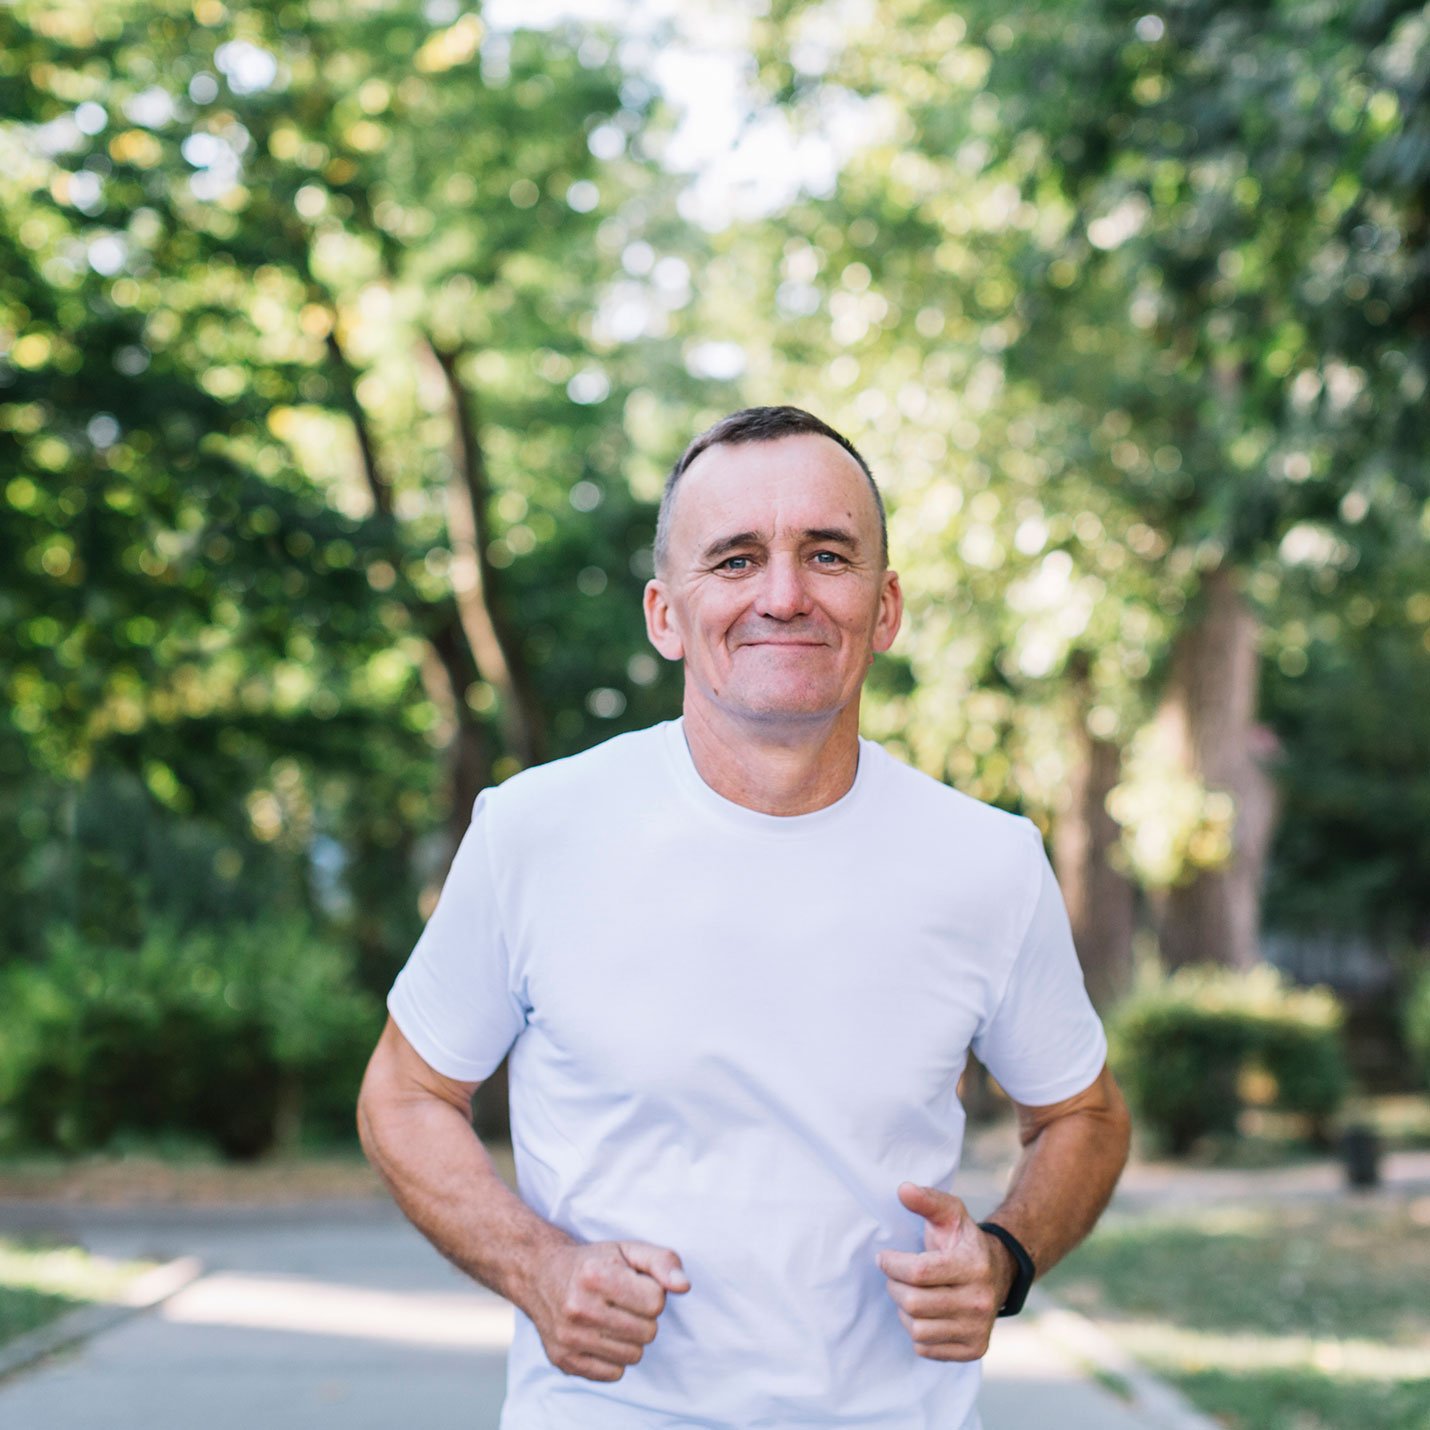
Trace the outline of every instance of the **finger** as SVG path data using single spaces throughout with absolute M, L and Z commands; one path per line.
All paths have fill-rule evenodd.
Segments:
M 587 1354 L 575 1353 L 558 1366 L 564 1373 L 595 1381 L 611 1383 L 620 1380 L 627 1366 Z
M 930 1321 L 908 1316 L 900 1311 L 900 1320 L 912 1340 L 917 1354 L 930 1360 L 963 1361 L 978 1359 L 987 1352 L 988 1338 L 986 1329 L 941 1321 Z
M 937 1226 L 954 1230 L 961 1222 L 971 1220 L 961 1199 L 938 1189 L 905 1181 L 898 1189 L 899 1198 L 906 1208 Z
M 956 1268 L 951 1267 L 947 1257 L 928 1253 L 886 1251 L 879 1252 L 876 1259 L 880 1270 L 892 1281 L 915 1287 L 947 1286 L 959 1283 L 959 1274 Z
M 960 1288 L 941 1287 L 921 1288 L 890 1280 L 885 1283 L 888 1293 L 900 1310 L 914 1316 L 929 1318 L 950 1317 L 965 1313 L 972 1314 L 974 1308 L 965 1304 L 967 1294 Z
M 915 1344 L 915 1351 L 922 1358 L 935 1361 L 950 1362 L 971 1362 L 982 1358 L 987 1352 L 989 1343 L 986 1337 L 979 1341 L 963 1341 L 945 1344 Z
M 625 1367 L 639 1363 L 644 1353 L 646 1343 L 636 1343 L 607 1336 L 597 1335 L 582 1338 L 574 1343 L 573 1348 L 577 1353 L 618 1366 Z
M 634 1241 L 623 1241 L 616 1244 L 629 1265 L 652 1278 L 667 1291 L 680 1294 L 690 1290 L 690 1283 L 677 1254 L 672 1250 Z
M 600 1312 L 592 1328 L 600 1335 L 614 1342 L 620 1342 L 642 1347 L 654 1340 L 658 1323 L 656 1317 L 659 1313 L 647 1314 L 637 1314 L 620 1306 L 608 1303 Z M 651 1287 L 657 1295 L 663 1295 L 657 1288 Z
M 616 1308 L 642 1318 L 653 1320 L 661 1315 L 665 1307 L 667 1294 L 663 1287 L 651 1277 L 623 1263 L 608 1269 L 599 1286 L 604 1305 Z

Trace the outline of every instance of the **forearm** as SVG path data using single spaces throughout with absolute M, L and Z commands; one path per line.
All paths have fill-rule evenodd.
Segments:
M 462 1108 L 427 1093 L 405 1092 L 385 1084 L 381 1071 L 370 1068 L 358 1109 L 358 1126 L 363 1149 L 406 1216 L 447 1258 L 475 1279 L 525 1310 L 530 1303 L 536 1266 L 555 1248 L 572 1244 L 572 1239 L 532 1211 L 501 1179 Z
M 1130 1129 L 1125 1107 L 1113 1084 L 1106 1105 L 1081 1108 L 1024 1130 L 1024 1149 L 1003 1200 L 989 1218 L 1005 1227 L 1026 1247 L 1040 1275 L 1061 1260 L 1091 1231 L 1110 1199 L 1127 1158 Z

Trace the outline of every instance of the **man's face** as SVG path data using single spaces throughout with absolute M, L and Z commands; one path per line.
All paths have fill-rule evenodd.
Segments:
M 866 478 L 854 458 L 822 434 L 799 434 L 767 442 L 715 446 L 700 454 L 682 476 L 675 495 L 666 568 L 646 586 L 647 633 L 662 656 L 685 660 L 687 701 L 699 700 L 737 718 L 780 721 L 828 718 L 856 699 L 874 652 L 888 650 L 899 628 L 903 604 L 896 574 L 883 567 L 877 508 Z

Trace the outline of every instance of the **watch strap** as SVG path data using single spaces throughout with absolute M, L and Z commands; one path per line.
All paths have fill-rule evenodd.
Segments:
M 994 1221 L 978 1222 L 979 1229 L 995 1237 L 1007 1248 L 1016 1265 L 1016 1273 L 1004 1303 L 997 1313 L 999 1317 L 1014 1316 L 1022 1310 L 1036 1274 L 1036 1269 L 1030 1254 L 1018 1239 L 1004 1227 Z

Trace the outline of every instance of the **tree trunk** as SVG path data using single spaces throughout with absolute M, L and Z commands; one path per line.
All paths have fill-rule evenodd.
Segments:
M 1098 1009 L 1106 1009 L 1128 990 L 1132 979 L 1135 896 L 1132 884 L 1109 865 L 1108 856 L 1121 830 L 1106 808 L 1107 796 L 1120 777 L 1121 748 L 1092 734 L 1086 725 L 1090 695 L 1086 679 L 1086 659 L 1080 652 L 1071 673 L 1076 706 L 1073 724 L 1073 759 L 1067 782 L 1065 800 L 1052 829 L 1053 860 L 1067 908 L 1075 944 L 1089 992 Z
M 481 664 L 467 637 L 467 626 L 456 603 L 443 612 L 440 622 L 430 634 L 420 669 L 425 691 L 440 712 L 446 737 L 448 806 L 448 856 L 443 865 L 443 877 L 470 820 L 476 797 L 492 780 L 492 764 L 485 733 L 466 701 L 467 691 Z M 342 402 L 352 422 L 358 442 L 361 471 L 377 514 L 391 522 L 394 518 L 391 487 L 380 466 L 375 443 L 356 393 L 357 374 L 337 336 L 337 312 L 330 308 L 330 328 L 326 340 L 330 360 L 341 378 Z M 412 612 L 420 624 L 426 608 Z M 393 549 L 394 565 L 401 561 L 401 552 Z
M 453 473 L 448 495 L 448 526 L 452 552 L 452 581 L 463 626 L 482 675 L 498 692 L 503 734 L 509 753 L 526 766 L 541 762 L 544 752 L 544 726 L 539 703 L 522 651 L 518 634 L 507 618 L 497 591 L 497 574 L 487 555 L 490 539 L 488 516 L 489 482 L 472 395 L 458 372 L 461 353 L 439 347 L 429 339 L 427 346 L 440 370 L 448 391 L 453 427 Z
M 1172 889 L 1161 902 L 1160 943 L 1163 962 L 1170 969 L 1201 962 L 1247 969 L 1259 960 L 1260 908 L 1264 869 L 1276 818 L 1276 788 L 1260 762 L 1275 750 L 1275 736 L 1255 723 L 1258 682 L 1257 620 L 1241 594 L 1236 571 L 1224 564 L 1207 574 L 1202 586 L 1200 614 L 1181 635 L 1174 650 L 1168 683 L 1156 718 L 1183 769 L 1199 778 L 1208 790 L 1226 791 L 1235 803 L 1231 856 L 1223 867 L 1199 874 L 1191 883 Z
M 463 698 L 455 697 L 453 691 L 464 693 L 468 683 L 466 651 L 461 642 L 461 631 L 455 621 L 439 629 L 431 638 L 421 667 L 424 687 L 441 712 L 447 728 L 447 786 L 449 793 L 448 828 L 448 857 L 444 862 L 443 877 L 469 824 L 476 798 L 492 781 L 492 765 L 486 734 Z

